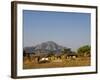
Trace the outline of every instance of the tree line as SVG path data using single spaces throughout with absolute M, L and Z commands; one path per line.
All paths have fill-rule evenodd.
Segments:
M 76 52 L 72 52 L 71 49 L 65 49 L 61 52 L 64 54 L 71 53 L 75 53 L 79 56 L 91 56 L 91 46 L 89 45 L 86 45 L 79 47 Z

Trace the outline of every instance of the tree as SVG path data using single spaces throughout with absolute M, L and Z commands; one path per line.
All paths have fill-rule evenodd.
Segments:
M 66 54 L 71 52 L 71 49 L 69 48 L 64 48 L 62 51 L 63 54 Z
M 24 49 L 23 51 L 23 56 L 26 57 L 27 55 Z
M 49 57 L 54 56 L 54 52 L 53 51 L 49 51 L 51 52 L 48 54 Z
M 90 52 L 91 48 L 89 45 L 87 45 L 80 47 L 77 51 L 78 55 L 81 56 L 90 56 Z
M 71 49 L 70 48 L 66 49 L 66 47 L 63 51 L 63 53 L 70 53 L 71 51 Z

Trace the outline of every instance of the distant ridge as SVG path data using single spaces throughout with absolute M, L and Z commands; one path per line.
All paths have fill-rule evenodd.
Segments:
M 33 47 L 25 47 L 24 50 L 26 53 L 38 53 L 36 52 L 41 51 L 43 53 L 50 53 L 51 51 L 57 53 L 61 53 L 62 49 L 67 48 L 62 46 L 61 46 L 56 43 L 53 41 L 46 41 L 48 42 L 44 42 Z

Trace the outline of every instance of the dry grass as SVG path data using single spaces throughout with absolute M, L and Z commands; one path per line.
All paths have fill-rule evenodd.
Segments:
M 45 63 L 37 63 L 33 61 L 28 60 L 27 58 L 23 60 L 25 61 L 23 62 L 24 64 L 23 65 L 23 69 L 28 69 L 41 68 L 50 68 L 63 67 L 71 67 L 84 66 L 90 66 L 91 62 L 90 57 L 79 57 L 75 59 L 61 59 L 53 60 L 49 62 Z

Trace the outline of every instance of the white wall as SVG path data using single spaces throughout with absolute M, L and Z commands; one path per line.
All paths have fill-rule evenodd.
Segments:
M 11 0 L 0 0 L 0 80 L 14 80 L 10 78 L 11 58 L 11 47 L 10 49 L 11 45 L 11 10 L 10 12 L 11 8 L 10 9 L 11 5 Z M 35 80 L 100 80 L 100 70 L 99 68 L 99 72 L 98 74 L 84 75 L 67 76 L 53 77 L 35 78 L 34 79 Z M 31 1 L 35 1 L 39 2 L 37 1 L 44 2 L 59 3 L 70 4 L 74 4 L 89 5 L 100 5 L 100 1 L 98 0 L 30 0 Z M 100 45 L 100 37 L 98 39 L 98 44 L 99 44 L 98 48 Z M 98 32 L 100 36 L 100 28 L 98 27 L 99 31 L 98 29 L 99 32 Z M 33 80 L 33 79 L 33 78 L 28 79 L 30 78 L 26 79 L 27 80 Z M 98 16 L 99 22 L 100 20 L 100 16 Z M 24 1 L 28 1 L 29 0 L 24 0 Z M 99 56 L 97 57 L 100 57 L 100 53 Z M 98 54 L 100 51 L 100 50 L 97 51 L 99 51 Z M 99 26 L 100 24 L 97 25 Z M 100 63 L 99 66 L 100 68 Z M 100 10 L 100 8 L 98 9 Z M 98 12 L 100 13 L 100 11 Z M 24 80 L 23 78 L 22 80 Z M 100 59 L 99 60 L 100 62 Z

